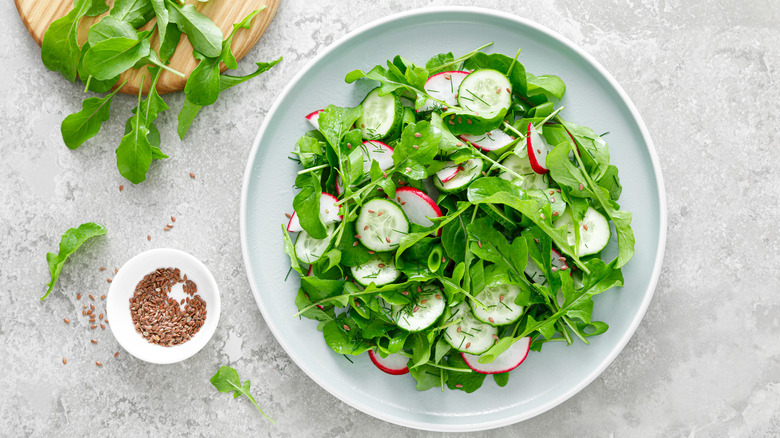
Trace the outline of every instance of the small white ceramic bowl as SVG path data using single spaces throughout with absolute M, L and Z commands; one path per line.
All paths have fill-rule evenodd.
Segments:
M 219 321 L 221 306 L 219 290 L 214 278 L 205 265 L 190 254 L 176 249 L 161 248 L 147 251 L 137 255 L 124 264 L 113 279 L 108 293 L 106 305 L 107 314 L 110 318 L 109 326 L 116 339 L 125 350 L 134 356 L 147 362 L 159 364 L 169 364 L 187 359 L 202 349 L 213 335 Z M 181 269 L 181 277 L 185 275 L 197 285 L 197 294 L 205 301 L 207 314 L 204 324 L 189 340 L 181 344 L 169 347 L 162 346 L 148 342 L 142 335 L 135 330 L 131 315 L 129 299 L 133 296 L 136 285 L 148 274 L 158 269 L 168 267 Z M 185 296 L 180 287 L 175 285 L 170 295 L 179 299 Z

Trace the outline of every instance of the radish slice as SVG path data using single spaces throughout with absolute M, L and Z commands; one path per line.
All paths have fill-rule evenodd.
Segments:
M 338 201 L 337 197 L 328 193 L 322 192 L 320 202 L 320 217 L 324 225 L 327 225 L 341 220 L 343 216 L 339 215 L 340 206 L 335 205 Z
M 496 374 L 510 371 L 518 367 L 527 357 L 530 347 L 530 337 L 525 337 L 511 345 L 508 349 L 495 358 L 493 362 L 485 364 L 479 363 L 478 360 L 481 356 L 467 353 L 461 353 L 466 365 L 474 371 L 481 374 Z
M 470 143 L 476 147 L 484 151 L 494 151 L 505 147 L 515 141 L 515 138 L 497 128 L 482 135 L 473 135 L 465 134 L 460 136 L 461 139 Z
M 391 354 L 384 358 L 383 358 L 372 350 L 369 350 L 369 356 L 376 367 L 388 374 L 395 375 L 402 375 L 409 372 L 407 365 L 409 358 L 406 357 L 397 353 Z
M 301 226 L 298 218 L 296 212 L 293 212 L 288 223 L 287 227 L 287 231 L 290 232 L 299 232 L 303 230 Z
M 459 164 L 454 164 L 453 162 L 449 162 L 446 166 L 436 173 L 436 175 L 443 184 L 453 179 L 459 172 L 463 170 L 463 167 Z
M 339 213 L 341 207 L 334 204 L 338 201 L 337 197 L 331 194 L 323 192 L 321 193 L 320 206 L 320 218 L 324 226 L 344 219 Z M 303 230 L 298 217 L 297 212 L 293 212 L 288 223 L 287 228 L 287 232 L 299 232 Z
M 420 190 L 412 187 L 401 187 L 396 190 L 396 199 L 410 222 L 426 227 L 433 225 L 433 223 L 429 218 L 441 217 L 442 213 L 435 201 L 426 194 Z M 438 231 L 440 236 L 441 230 Z
M 438 73 L 430 77 L 424 85 L 424 89 L 427 94 L 434 98 L 444 102 L 450 106 L 457 106 L 457 94 L 462 80 L 470 73 L 465 71 L 448 71 Z M 418 112 L 425 111 L 431 111 L 440 107 L 440 103 L 427 100 L 424 105 L 417 110 Z
M 316 129 L 318 130 L 319 129 L 319 125 L 318 120 L 320 113 L 324 110 L 320 109 L 313 112 L 305 116 L 306 120 Z
M 529 160 L 532 168 L 536 173 L 543 174 L 548 172 L 548 169 L 545 167 L 546 163 L 546 158 L 551 149 L 532 124 L 529 121 L 527 137 L 527 148 Z
M 529 278 L 535 283 L 543 285 L 547 285 L 547 280 L 542 269 L 537 264 L 529 255 L 527 264 L 524 271 Z M 566 262 L 567 259 L 556 250 L 552 248 L 551 253 L 551 264 L 554 271 L 562 270 L 563 271 L 569 270 L 569 266 Z
M 369 173 L 371 168 L 372 161 L 377 161 L 381 170 L 386 170 L 393 166 L 393 161 L 392 156 L 394 149 L 388 145 L 380 141 L 372 140 L 372 141 L 363 141 L 363 169 L 364 173 Z

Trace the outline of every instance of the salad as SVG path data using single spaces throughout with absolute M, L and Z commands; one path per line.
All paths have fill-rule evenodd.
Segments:
M 345 357 L 367 353 L 379 369 L 391 374 L 411 374 L 418 390 L 437 388 L 474 392 L 490 374 L 499 386 L 507 385 L 510 372 L 521 364 L 531 350 L 540 351 L 546 342 L 585 342 L 609 329 L 606 323 L 592 319 L 593 296 L 624 283 L 621 269 L 635 253 L 630 213 L 620 209 L 621 184 L 602 134 L 563 119 L 560 103 L 566 88 L 559 76 L 530 74 L 516 56 L 483 52 L 488 44 L 462 56 L 440 53 L 421 66 L 399 56 L 366 72 L 356 69 L 345 76 L 348 83 L 360 81 L 376 85 L 355 108 L 329 106 L 305 116 L 313 127 L 296 142 L 293 158 L 300 163 L 292 214 L 283 229 L 285 250 L 301 282 L 295 301 L 300 316 L 318 321 L 326 345 Z M 610 261 L 601 259 L 609 241 L 617 242 L 617 255 Z

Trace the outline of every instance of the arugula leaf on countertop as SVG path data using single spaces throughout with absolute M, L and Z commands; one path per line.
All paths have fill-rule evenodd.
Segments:
M 217 372 L 211 377 L 210 381 L 215 388 L 220 392 L 225 393 L 233 393 L 234 399 L 242 395 L 246 396 L 253 404 L 262 415 L 272 423 L 276 425 L 276 422 L 263 412 L 250 392 L 250 387 L 251 383 L 247 379 L 242 385 L 238 373 L 234 368 L 227 366 L 221 366 Z
M 69 149 L 76 149 L 87 140 L 95 136 L 100 129 L 102 125 L 110 116 L 110 105 L 114 96 L 123 85 L 122 83 L 116 90 L 102 98 L 93 97 L 84 100 L 80 111 L 69 115 L 64 119 L 61 125 L 61 132 L 63 140 Z
M 77 39 L 78 26 L 81 20 L 89 10 L 92 4 L 92 0 L 76 0 L 73 9 L 67 14 L 51 23 L 43 37 L 41 48 L 41 56 L 43 64 L 47 69 L 60 72 L 69 81 L 74 82 L 77 74 L 80 55 L 80 50 Z
M 91 222 L 89 222 L 67 230 L 62 236 L 59 245 L 59 253 L 48 252 L 46 256 L 51 277 L 51 281 L 47 284 L 48 288 L 44 296 L 39 299 L 44 300 L 51 292 L 59 277 L 64 264 L 68 257 L 74 253 L 88 240 L 94 237 L 106 234 L 107 230 L 105 226 Z
M 169 18 L 170 22 L 176 23 L 181 32 L 186 34 L 194 49 L 205 57 L 210 58 L 215 58 L 219 56 L 222 51 L 223 34 L 219 27 L 216 26 L 212 20 L 198 11 L 193 5 L 189 4 L 182 5 L 174 0 L 165 0 L 168 6 Z
M 148 39 L 144 38 L 135 38 L 115 37 L 103 40 L 91 46 L 84 56 L 84 67 L 89 74 L 96 79 L 100 80 L 104 80 L 112 78 L 131 68 L 140 60 L 149 54 L 150 50 L 150 44 Z

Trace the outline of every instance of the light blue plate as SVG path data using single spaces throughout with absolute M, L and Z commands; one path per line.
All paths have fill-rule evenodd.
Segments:
M 487 429 L 515 423 L 547 411 L 577 393 L 598 376 L 621 351 L 641 321 L 653 293 L 659 275 L 666 235 L 666 204 L 658 160 L 643 121 L 621 87 L 593 58 L 560 36 L 532 22 L 500 12 L 471 8 L 439 8 L 418 10 L 389 17 L 353 31 L 318 56 L 288 84 L 265 119 L 254 144 L 245 173 L 241 210 L 241 237 L 246 268 L 256 301 L 270 329 L 291 358 L 317 383 L 344 402 L 372 416 L 409 427 L 441 431 L 469 431 Z M 620 205 L 634 214 L 633 227 L 636 237 L 636 255 L 624 269 L 626 288 L 612 290 L 597 297 L 593 318 L 610 324 L 609 331 L 585 345 L 580 342 L 568 347 L 559 343 L 547 344 L 541 353 L 532 352 L 524 363 L 511 374 L 508 386 L 500 389 L 489 377 L 479 391 L 468 395 L 459 391 L 417 391 L 411 376 L 391 376 L 377 370 L 365 354 L 350 361 L 328 349 L 314 321 L 295 318 L 294 298 L 300 283 L 292 276 L 285 282 L 290 263 L 283 251 L 281 227 L 286 221 L 284 212 L 291 212 L 297 163 L 287 158 L 297 139 L 309 128 L 303 116 L 327 105 L 356 106 L 368 91 L 367 85 L 348 85 L 342 80 L 347 72 L 359 68 L 366 71 L 398 54 L 420 64 L 439 52 L 451 52 L 457 56 L 491 41 L 496 43 L 487 50 L 511 55 L 522 47 L 521 60 L 530 73 L 559 75 L 567 84 L 564 118 L 606 133 L 614 165 L 619 166 L 623 192 Z

